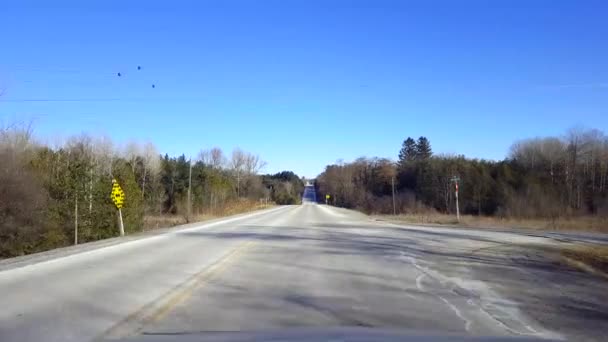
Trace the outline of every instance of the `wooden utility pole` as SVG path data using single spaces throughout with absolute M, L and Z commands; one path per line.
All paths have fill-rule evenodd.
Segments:
M 237 198 L 240 198 L 240 170 L 237 170 Z
M 189 179 L 188 192 L 187 197 L 188 195 L 188 202 L 187 215 L 187 219 L 188 223 L 190 221 L 191 211 L 191 193 L 192 173 L 192 158 L 190 158 L 189 175 Z
M 459 202 L 459 198 L 458 183 L 456 183 L 455 197 L 456 201 L 456 205 L 457 221 L 460 222 Z
M 75 223 L 74 238 L 74 244 L 77 245 L 78 243 L 78 197 L 76 193 L 75 200 L 75 220 L 74 225 Z
M 455 193 L 456 207 L 457 221 L 460 222 L 459 202 L 459 184 L 460 178 L 456 176 L 454 176 L 450 181 L 455 183 Z
M 396 216 L 396 210 L 395 193 L 395 177 L 393 174 L 391 181 L 392 179 L 392 199 L 393 211 L 393 215 Z

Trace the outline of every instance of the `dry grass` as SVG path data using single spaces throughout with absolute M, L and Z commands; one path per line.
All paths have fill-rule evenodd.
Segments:
M 436 213 L 422 213 L 420 214 L 407 214 L 394 216 L 390 215 L 384 215 L 378 216 L 379 218 L 416 224 L 424 224 L 455 225 L 464 227 L 483 228 L 520 228 L 550 230 L 584 231 L 597 232 L 608 232 L 608 218 L 593 216 L 587 216 L 567 218 L 547 219 L 530 219 L 502 218 L 482 216 L 473 216 L 467 215 L 461 216 L 460 224 L 453 215 L 448 215 Z
M 588 244 L 583 246 L 578 246 L 564 247 L 561 252 L 563 256 L 574 260 L 586 265 L 591 266 L 593 269 L 604 273 L 605 277 L 608 272 L 608 246 L 604 245 L 594 245 Z
M 414 224 L 424 224 L 452 226 L 467 228 L 522 228 L 531 229 L 600 232 L 608 233 L 608 218 L 603 217 L 587 216 L 568 218 L 559 218 L 554 220 L 546 219 L 504 219 L 492 217 L 462 216 L 460 224 L 454 216 L 442 214 L 434 212 L 430 213 L 399 215 L 395 216 L 389 215 L 380 215 L 376 217 L 386 220 L 404 222 Z M 546 251 L 562 256 L 565 262 L 584 271 L 608 278 L 608 245 L 590 244 L 562 244 L 550 248 Z
M 241 200 L 242 201 L 227 203 L 226 205 L 192 215 L 191 219 L 188 221 L 185 215 L 148 215 L 144 217 L 144 230 L 163 228 L 171 227 L 188 223 L 199 222 L 216 218 L 268 208 L 274 205 L 270 204 L 261 204 L 255 201 Z

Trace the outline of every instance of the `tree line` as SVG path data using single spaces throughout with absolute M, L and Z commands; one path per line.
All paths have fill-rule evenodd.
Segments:
M 361 158 L 349 163 L 342 162 L 327 166 L 322 174 L 318 176 L 315 185 L 319 194 L 330 194 L 332 204 L 350 208 L 356 208 L 369 213 L 393 213 L 392 192 L 394 183 L 395 193 L 395 209 L 400 213 L 412 213 L 423 210 L 434 210 L 444 213 L 455 213 L 455 189 L 454 176 L 459 178 L 459 201 L 461 212 L 466 214 L 526 218 L 552 218 L 581 215 L 599 215 L 608 216 L 608 137 L 599 130 L 572 129 L 562 136 L 527 139 L 515 142 L 504 160 L 497 161 L 467 158 L 461 155 L 437 155 L 432 152 L 430 141 L 425 137 L 404 139 L 396 161 L 386 158 Z
M 20 255 L 70 245 L 79 242 L 93 241 L 119 235 L 116 210 L 110 198 L 112 179 L 116 179 L 126 194 L 123 216 L 126 233 L 144 230 L 144 217 L 149 216 L 184 216 L 188 222 L 200 214 L 221 214 L 226 207 L 246 201 L 268 203 L 291 204 L 299 202 L 304 185 L 301 179 L 292 172 L 284 172 L 273 175 L 258 175 L 266 163 L 257 155 L 237 148 L 227 156 L 219 147 L 203 150 L 195 157 L 161 155 L 153 143 L 129 143 L 120 149 L 107 137 L 92 137 L 85 134 L 71 137 L 57 146 L 39 143 L 33 136 L 31 127 L 26 125 L 0 126 L 0 258 Z

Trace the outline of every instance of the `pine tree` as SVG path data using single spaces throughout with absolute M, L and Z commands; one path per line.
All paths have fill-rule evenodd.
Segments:
M 416 151 L 415 155 L 417 160 L 424 160 L 429 159 L 432 155 L 432 151 L 431 146 L 429 141 L 426 137 L 422 136 L 417 139 L 418 140 L 416 144 Z
M 399 164 L 401 168 L 407 164 L 405 163 L 415 160 L 417 153 L 417 149 L 416 142 L 409 136 L 403 143 L 401 149 L 399 153 Z

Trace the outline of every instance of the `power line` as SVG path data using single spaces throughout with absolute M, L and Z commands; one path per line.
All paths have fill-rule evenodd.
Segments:
M 2 65 L 1 67 L 6 70 L 11 71 L 41 72 L 48 73 L 82 74 L 101 74 L 116 75 L 116 72 L 121 70 L 125 71 L 126 70 L 143 71 L 145 68 L 140 65 L 133 66 L 121 65 L 117 65 L 113 67 L 102 67 L 92 66 L 89 68 L 77 68 L 65 66 L 41 66 L 19 65 Z
M 130 99 L 107 98 L 101 98 L 99 99 L 4 99 L 0 100 L 0 102 L 97 102 L 118 101 L 125 101 Z M 130 100 L 136 100 L 135 98 Z
M 199 98 L 166 98 L 162 99 L 156 98 L 94 98 L 84 98 L 78 99 L 73 99 L 0 99 L 0 103 L 5 102 L 21 103 L 28 102 L 72 102 L 76 103 L 89 102 L 159 102 L 182 101 L 186 101 L 190 102 L 195 101 L 202 101 L 205 99 Z
M 111 78 L 122 79 L 139 79 L 141 81 L 140 75 L 144 77 L 152 89 L 156 89 L 156 83 L 148 77 L 144 71 L 145 68 L 140 65 L 137 65 L 132 67 L 126 68 L 125 67 L 115 68 L 112 72 L 110 69 L 101 71 L 97 69 L 84 69 L 58 68 L 31 67 L 17 66 L 8 69 L 11 70 L 18 70 L 48 74 L 55 74 L 55 76 L 69 76 L 73 77 L 87 75 L 99 80 L 102 79 L 106 80 Z M 23 100 L 14 100 L 10 102 L 100 102 L 98 101 L 80 100 L 76 101 L 66 100 L 62 100 L 58 101 L 45 99 L 41 100 L 35 99 L 36 100 L 25 99 Z M 24 80 L 25 83 L 32 83 L 32 80 Z M 91 80 L 91 78 L 83 80 L 86 82 Z M 138 74 L 139 76 L 133 77 Z M 116 101 L 112 99 L 111 101 Z

